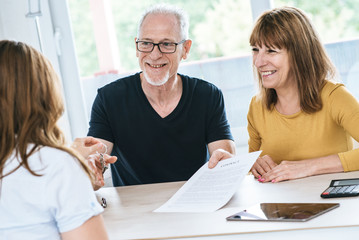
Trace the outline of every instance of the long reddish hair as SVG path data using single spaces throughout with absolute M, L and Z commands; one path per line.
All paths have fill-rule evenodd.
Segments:
M 319 39 L 318 35 L 307 16 L 299 9 L 292 7 L 282 7 L 270 10 L 263 13 L 256 22 L 250 37 L 250 46 L 265 46 L 269 48 L 275 48 L 284 49 L 288 51 L 289 57 L 290 71 L 292 71 L 299 91 L 301 109 L 305 112 L 312 113 L 319 111 L 322 107 L 322 101 L 319 93 L 324 85 L 326 79 L 333 80 L 336 76 L 336 70 Z M 260 73 L 256 72 L 259 88 L 259 95 L 268 109 L 271 110 L 277 101 L 277 95 L 275 89 L 265 89 L 261 83 L 262 81 Z
M 50 62 L 39 52 L 32 47 L 24 43 L 20 42 L 5 40 L 0 41 L 0 180 L 15 171 L 22 166 L 26 168 L 32 175 L 40 176 L 29 167 L 28 159 L 39 147 L 46 146 L 56 148 L 67 152 L 79 160 L 86 172 L 90 175 L 89 171 L 81 156 L 65 146 L 65 138 L 57 123 L 64 111 L 64 107 L 61 92 L 61 85 L 57 75 Z M 20 161 L 20 163 L 18 167 L 5 174 L 3 172 L 5 163 L 14 151 Z M 30 150 L 28 148 L 30 144 L 33 146 Z

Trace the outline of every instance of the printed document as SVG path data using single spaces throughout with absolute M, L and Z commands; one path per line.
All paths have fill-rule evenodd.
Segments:
M 208 168 L 208 163 L 206 163 L 181 187 L 167 202 L 153 212 L 214 212 L 226 204 L 238 189 L 240 183 L 248 173 L 253 164 L 260 155 L 261 151 L 246 154 L 238 155 L 232 158 L 220 161 L 215 168 L 211 169 Z

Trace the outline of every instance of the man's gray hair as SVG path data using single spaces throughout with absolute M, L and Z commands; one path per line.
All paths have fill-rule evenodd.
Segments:
M 181 31 L 180 35 L 181 33 L 182 40 L 187 40 L 188 38 L 189 26 L 189 18 L 186 12 L 182 9 L 178 7 L 172 5 L 164 4 L 157 4 L 148 8 L 143 14 L 139 22 L 138 28 L 137 31 L 137 38 L 139 38 L 140 31 L 144 20 L 148 15 L 153 14 L 164 14 L 173 15 L 177 18 L 180 25 Z

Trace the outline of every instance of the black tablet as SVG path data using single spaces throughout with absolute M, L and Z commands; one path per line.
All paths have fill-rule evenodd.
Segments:
M 256 205 L 226 218 L 229 221 L 283 221 L 300 222 L 307 221 L 314 218 L 335 208 L 339 207 L 340 203 L 261 203 Z

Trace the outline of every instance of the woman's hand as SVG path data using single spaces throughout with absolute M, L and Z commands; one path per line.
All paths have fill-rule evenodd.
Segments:
M 104 171 L 108 168 L 108 165 L 117 161 L 117 157 L 108 155 L 107 149 L 107 145 L 99 140 L 93 137 L 86 137 L 84 138 L 76 138 L 72 144 L 71 147 L 82 155 L 86 160 L 87 164 L 94 174 L 95 178 L 93 184 L 94 190 L 98 190 L 100 188 L 105 184 L 103 176 Z
M 261 182 L 278 182 L 286 180 L 301 178 L 309 176 L 313 175 L 312 174 L 312 166 L 310 165 L 310 161 L 306 160 L 303 160 L 299 161 L 283 161 L 278 165 L 269 171 L 262 175 Z
M 272 159 L 270 156 L 266 155 L 265 156 L 259 157 L 253 165 L 251 169 L 252 174 L 260 181 L 265 174 L 275 168 L 277 165 Z
M 101 154 L 92 154 L 86 159 L 88 165 L 93 172 L 95 176 L 95 178 L 93 182 L 93 186 L 94 190 L 98 190 L 99 188 L 103 187 L 105 183 L 103 178 L 104 168 L 105 167 L 107 168 L 108 165 L 117 161 L 117 157 L 115 156 L 111 156 L 107 154 L 102 154 L 103 159 L 101 161 Z
M 86 159 L 92 154 L 94 154 L 98 152 L 101 153 L 105 153 L 106 149 L 106 146 L 99 140 L 93 137 L 85 137 L 83 138 L 76 138 L 72 144 L 71 147 L 79 153 Z
M 280 181 L 296 179 L 315 175 L 322 174 L 341 172 L 345 171 L 344 170 L 338 155 L 334 153 L 334 155 L 310 159 L 294 161 L 283 161 L 278 165 L 273 168 L 262 175 L 260 181 L 263 182 L 280 182 Z

